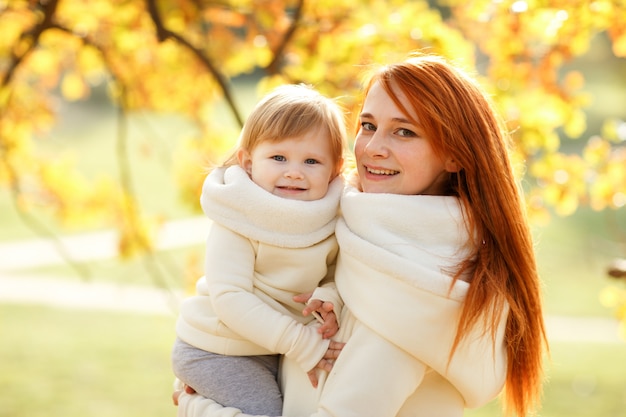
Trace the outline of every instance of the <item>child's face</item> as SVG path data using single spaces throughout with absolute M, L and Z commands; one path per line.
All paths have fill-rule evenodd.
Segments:
M 268 192 L 281 197 L 298 200 L 310 201 L 320 199 L 326 195 L 330 181 L 336 176 L 336 165 L 331 153 L 330 139 L 325 129 L 313 129 L 304 134 L 275 142 L 266 141 L 261 143 L 250 153 L 244 150 L 240 151 L 238 155 L 240 165 L 247 171 L 253 181 Z

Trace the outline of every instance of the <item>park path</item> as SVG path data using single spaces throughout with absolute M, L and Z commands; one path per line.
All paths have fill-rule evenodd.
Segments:
M 182 291 L 162 289 L 137 285 L 115 284 L 94 277 L 86 283 L 75 275 L 73 277 L 35 274 L 28 271 L 33 268 L 66 264 L 66 262 L 53 243 L 46 239 L 30 239 L 10 242 L 0 242 L 0 303 L 38 304 L 69 308 L 93 309 L 134 312 L 152 314 L 177 314 L 178 306 L 183 296 Z M 60 241 L 71 259 L 76 262 L 83 262 L 104 259 L 111 259 L 117 256 L 117 243 L 115 231 L 102 231 L 60 237 Z M 162 228 L 156 240 L 157 249 L 164 250 L 204 243 L 210 221 L 204 215 L 190 218 L 168 222 Z
M 50 242 L 44 239 L 31 239 L 21 241 L 0 243 L 0 303 L 45 305 L 66 308 L 137 312 L 143 314 L 176 315 L 180 301 L 184 295 L 179 291 L 164 290 L 159 288 L 108 283 L 96 279 L 86 282 L 66 277 L 45 276 L 29 274 L 27 270 L 34 267 L 63 264 L 65 261 Z M 545 318 L 550 341 L 613 343 L 626 343 L 619 335 L 619 322 L 609 318 L 556 316 L 551 315 Z M 74 261 L 83 261 L 112 258 L 116 256 L 115 233 L 106 231 L 61 237 L 62 242 Z M 169 249 L 204 243 L 209 222 L 205 217 L 195 217 L 170 222 L 165 225 L 157 239 L 157 249 Z

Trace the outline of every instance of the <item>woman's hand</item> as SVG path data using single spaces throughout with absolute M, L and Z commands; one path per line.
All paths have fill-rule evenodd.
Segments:
M 318 363 L 315 368 L 306 373 L 313 387 L 317 389 L 318 383 L 317 371 L 322 370 L 328 372 L 332 371 L 333 363 L 338 357 L 345 344 L 340 342 L 330 341 L 329 346 L 324 356 Z

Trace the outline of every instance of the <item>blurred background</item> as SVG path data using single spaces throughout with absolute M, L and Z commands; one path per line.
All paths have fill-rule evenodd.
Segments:
M 513 134 L 515 146 L 512 151 L 527 198 L 543 281 L 551 354 L 541 416 L 626 417 L 626 266 L 626 2 L 620 0 L 575 1 L 357 1 L 53 0 L 0 0 L 0 329 L 0 417 L 35 416 L 175 416 L 171 398 L 173 379 L 169 359 L 178 304 L 202 273 L 203 245 L 207 224 L 197 201 L 207 167 L 221 159 L 235 143 L 242 122 L 261 94 L 279 83 L 306 82 L 342 102 L 352 127 L 362 75 L 369 65 L 400 60 L 413 50 L 444 55 L 475 74 L 492 95 Z M 470 417 L 500 416 L 497 400 L 483 409 L 467 412 Z

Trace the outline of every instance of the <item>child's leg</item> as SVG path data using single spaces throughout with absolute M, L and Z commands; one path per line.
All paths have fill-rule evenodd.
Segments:
M 278 355 L 254 356 L 229 356 L 216 354 L 198 349 L 180 340 L 176 340 L 172 354 L 172 362 L 175 375 L 182 381 L 204 397 L 209 398 L 225 406 L 237 408 L 248 414 L 274 416 L 282 416 L 282 396 L 277 381 Z

